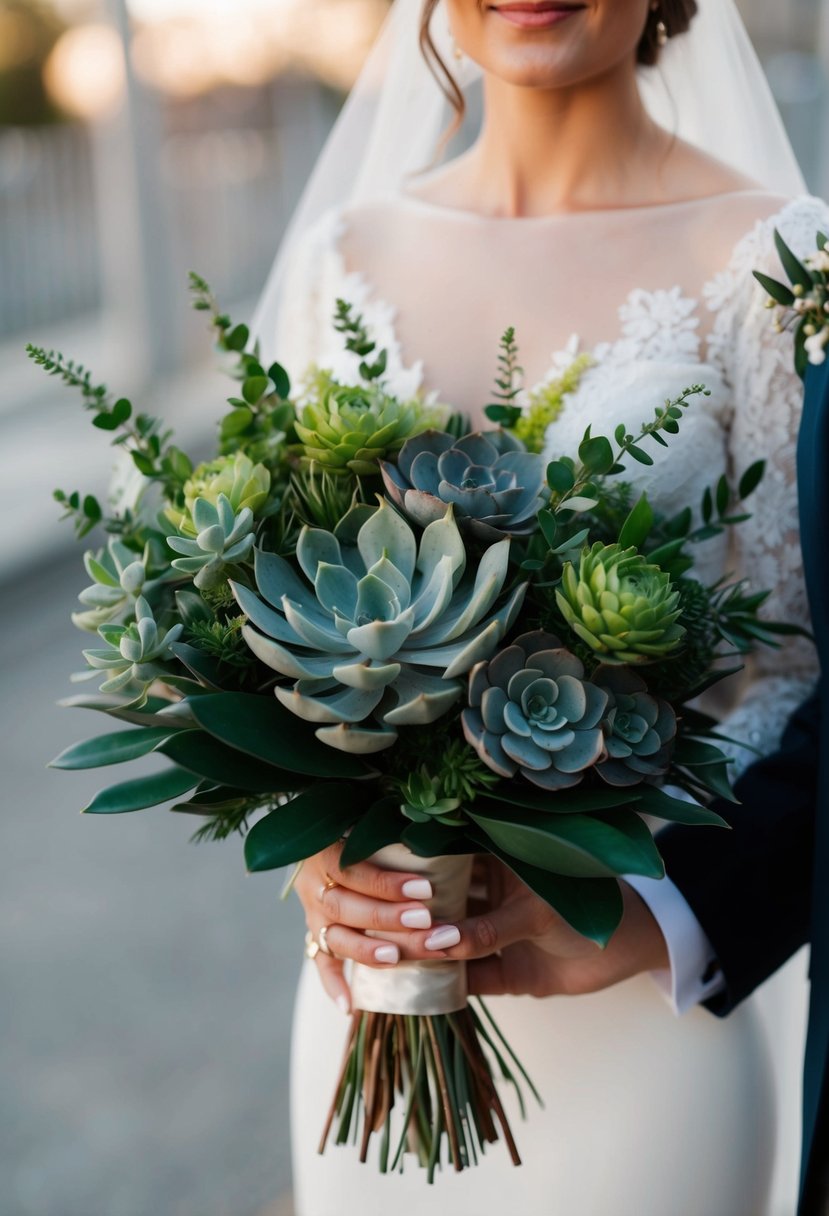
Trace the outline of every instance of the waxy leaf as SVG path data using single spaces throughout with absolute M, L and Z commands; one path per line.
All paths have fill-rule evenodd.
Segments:
M 181 731 L 158 749 L 179 765 L 202 778 L 258 794 L 275 794 L 292 793 L 309 783 L 300 776 L 263 762 L 219 742 L 203 731 Z
M 380 849 L 399 841 L 407 823 L 400 811 L 400 799 L 390 796 L 376 801 L 357 822 L 347 838 L 339 864 L 344 868 L 369 858 Z
M 192 790 L 200 783 L 198 777 L 179 768 L 175 767 L 109 787 L 97 794 L 83 812 L 90 814 L 121 814 L 149 808 L 178 798 Z
M 87 740 L 69 747 L 51 762 L 49 767 L 69 771 L 88 769 L 127 762 L 152 753 L 178 732 L 174 726 L 121 731 Z
M 245 859 L 249 872 L 259 872 L 279 868 L 305 859 L 333 844 L 359 818 L 365 807 L 365 791 L 355 783 L 317 783 L 284 806 L 276 808 L 253 826 L 245 841 Z

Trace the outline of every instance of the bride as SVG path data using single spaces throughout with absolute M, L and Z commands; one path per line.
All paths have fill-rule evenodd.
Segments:
M 588 421 L 635 424 L 690 383 L 703 382 L 711 392 L 683 423 L 682 443 L 639 477 L 663 510 L 699 499 L 720 474 L 766 458 L 768 475 L 736 542 L 708 542 L 698 562 L 711 581 L 736 569 L 772 592 L 770 615 L 805 623 L 807 612 L 798 541 L 793 452 L 801 393 L 788 334 L 775 338 L 752 268 L 780 275 L 772 240 L 775 227 L 802 254 L 828 222 L 824 205 L 809 197 L 731 0 L 397 0 L 386 26 L 307 189 L 254 325 L 268 353 L 286 360 L 297 378 L 312 359 L 353 379 L 358 357 L 344 350 L 331 320 L 338 296 L 355 303 L 387 356 L 392 393 L 434 393 L 484 427 L 499 336 L 515 326 L 528 388 L 553 381 L 582 353 L 589 356 L 547 437 L 548 451 L 574 450 Z M 402 957 L 460 957 L 475 953 L 460 927 L 431 925 L 422 879 L 386 874 L 367 864 L 340 871 L 336 849 L 307 862 L 297 886 L 312 934 L 327 926 L 329 954 L 306 966 L 298 995 L 293 1046 L 293 1133 L 297 1216 L 451 1211 L 454 1216 L 761 1216 L 767 1209 L 774 1152 L 774 1099 L 768 1054 L 754 1000 L 721 1022 L 695 1005 L 717 987 L 716 973 L 680 982 L 681 963 L 657 930 L 651 963 L 670 999 L 647 974 L 595 993 L 587 949 L 577 983 L 555 985 L 550 962 L 582 949 L 543 904 L 524 912 L 528 944 L 501 989 L 525 994 L 493 998 L 493 1011 L 547 1101 L 516 1126 L 525 1165 L 513 1170 L 500 1146 L 476 1169 L 440 1176 L 432 1193 L 412 1162 L 403 1174 L 382 1177 L 344 1148 L 315 1153 L 342 1050 L 350 997 L 342 959 L 390 967 Z M 768 753 L 815 676 L 807 644 L 797 641 L 764 653 L 723 712 L 727 733 Z M 625 933 L 668 917 L 669 882 L 625 889 L 626 918 L 613 955 L 625 977 Z M 446 118 L 454 108 L 457 126 L 476 107 L 482 116 L 465 150 L 439 163 Z

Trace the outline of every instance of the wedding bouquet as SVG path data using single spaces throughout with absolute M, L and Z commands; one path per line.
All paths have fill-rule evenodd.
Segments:
M 207 312 L 238 388 L 220 424 L 216 457 L 195 467 L 159 419 L 140 414 L 59 354 L 30 347 L 32 358 L 80 392 L 93 420 L 129 456 L 139 483 L 109 508 L 81 492 L 56 492 L 81 537 L 100 526 L 108 541 L 84 556 L 89 581 L 73 621 L 94 636 L 81 679 L 103 679 L 98 692 L 65 701 L 129 725 L 70 747 L 52 763 L 66 770 L 117 765 L 157 753 L 166 766 L 107 787 L 84 810 L 114 815 L 173 802 L 173 811 L 203 817 L 199 841 L 243 834 L 249 871 L 291 866 L 344 838 L 343 867 L 369 857 L 390 868 L 422 870 L 434 882 L 436 919 L 463 916 L 475 853 L 496 856 L 579 932 L 604 947 L 622 917 L 619 875 L 663 876 L 649 820 L 722 825 L 705 804 L 711 794 L 730 797 L 727 762 L 714 721 L 690 703 L 740 667 L 731 662 L 788 629 L 757 617 L 766 595 L 741 583 L 705 585 L 692 574 L 695 546 L 748 518 L 742 507 L 764 471 L 754 464 L 734 486 L 723 476 L 702 499 L 668 518 L 632 488 L 627 469 L 653 463 L 648 445 L 667 445 L 702 386 L 687 388 L 636 429 L 620 425 L 611 439 L 589 426 L 579 448 L 547 463 L 540 453 L 544 432 L 583 368 L 523 400 L 515 334 L 503 337 L 488 430 L 471 432 L 461 417 L 427 397 L 401 401 L 385 384 L 386 358 L 349 304 L 338 301 L 335 324 L 360 364 L 355 384 L 314 366 L 295 390 L 281 364 L 265 367 L 247 329 L 221 314 L 206 284 L 194 276 L 195 308 Z M 378 970 L 356 966 L 351 977 L 355 1014 L 322 1143 L 356 1141 L 363 1161 L 377 1132 L 380 1169 L 396 1169 L 411 1150 L 432 1177 L 443 1160 L 461 1170 L 502 1135 L 516 1164 L 520 1162 L 494 1077 L 531 1084 L 484 1006 L 468 1005 L 463 964 L 445 959 Z M 667 785 L 688 792 L 690 802 L 667 793 Z

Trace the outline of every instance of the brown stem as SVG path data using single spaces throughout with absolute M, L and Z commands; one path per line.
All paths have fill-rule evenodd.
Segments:
M 361 1021 L 364 1015 L 359 1012 L 352 1015 L 351 1029 L 343 1056 L 342 1064 L 334 1092 L 334 1097 L 326 1121 L 318 1149 L 318 1154 L 323 1154 L 339 1106 L 341 1091 L 349 1064 Z
M 433 1053 L 447 1132 L 449 1139 L 453 1164 L 456 1171 L 460 1172 L 463 1168 L 456 1126 L 453 1116 L 449 1091 L 442 1057 L 440 1051 L 432 1017 L 427 1015 L 425 1018 Z

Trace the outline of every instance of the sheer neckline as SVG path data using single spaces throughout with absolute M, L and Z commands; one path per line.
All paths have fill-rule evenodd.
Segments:
M 547 224 L 580 219 L 602 218 L 654 214 L 692 207 L 733 198 L 743 198 L 755 196 L 774 197 L 773 192 L 758 186 L 720 192 L 689 199 L 616 208 L 589 208 L 571 211 L 554 212 L 544 215 L 509 216 L 491 215 L 436 203 L 401 190 L 393 196 L 393 200 L 434 215 L 472 223 L 522 226 L 534 224 Z

